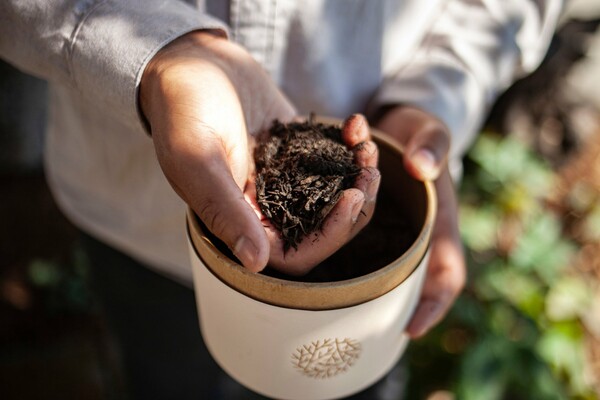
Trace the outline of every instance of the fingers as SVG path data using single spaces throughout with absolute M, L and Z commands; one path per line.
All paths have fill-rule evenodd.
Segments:
M 357 179 L 356 187 L 344 191 L 342 197 L 329 213 L 320 231 L 315 232 L 307 236 L 301 241 L 296 249 L 289 249 L 286 253 L 282 249 L 282 245 L 272 245 L 269 265 L 281 271 L 293 275 L 302 275 L 308 273 L 312 268 L 331 255 L 354 237 L 370 220 L 374 212 L 377 193 L 381 178 L 379 171 L 374 168 L 365 168 Z M 279 233 L 266 222 L 267 234 L 271 243 L 277 243 L 281 241 Z
M 361 211 L 353 228 L 352 237 L 369 222 L 374 211 L 377 193 L 381 179 L 381 175 L 377 168 L 378 162 L 378 147 L 371 139 L 370 129 L 365 117 L 359 114 L 354 114 L 345 121 L 342 128 L 342 139 L 354 154 L 355 163 L 362 168 L 361 172 L 355 179 L 354 188 L 363 192 L 365 199 Z
M 445 165 L 450 143 L 449 136 L 444 128 L 436 123 L 427 123 L 412 137 L 405 143 L 405 153 L 406 151 L 405 165 L 407 169 L 414 177 L 424 180 L 434 180 L 438 178 L 441 170 Z
M 354 153 L 355 161 L 358 166 L 363 168 L 370 167 L 376 168 L 378 161 L 378 150 L 376 144 L 371 139 L 370 129 L 365 117 L 359 114 L 354 114 L 344 121 L 342 128 L 342 140 L 350 150 Z
M 407 329 L 407 333 L 413 338 L 421 337 L 440 321 L 447 313 L 464 286 L 466 278 L 466 270 L 465 261 L 459 234 L 456 207 L 456 198 L 453 185 L 449 174 L 446 168 L 436 183 L 439 201 L 438 215 L 432 239 L 430 258 L 427 274 L 420 302 Z
M 344 191 L 342 197 L 329 213 L 320 231 L 311 234 L 303 239 L 296 249 L 289 249 L 286 253 L 279 249 L 283 246 L 272 245 L 269 264 L 275 268 L 292 275 L 301 275 L 307 273 L 315 266 L 338 250 L 358 233 L 370 220 L 374 212 L 376 199 L 381 177 L 377 168 L 378 156 L 377 146 L 372 142 L 368 123 L 362 115 L 357 114 L 347 118 L 342 127 L 342 140 L 354 154 L 356 164 L 361 167 L 361 172 L 355 179 L 353 187 Z M 271 243 L 276 243 L 281 241 L 277 232 L 266 222 L 268 238 Z
M 353 114 L 345 120 L 342 126 L 342 140 L 350 149 L 357 145 L 365 141 L 370 140 L 370 133 L 368 123 L 365 118 L 365 117 L 360 114 Z
M 421 337 L 441 321 L 457 298 L 464 285 L 465 277 L 465 270 L 461 250 L 454 241 L 441 240 L 432 245 L 429 268 L 419 304 L 406 330 L 410 337 L 414 339 Z
M 354 184 L 354 188 L 360 190 L 364 195 L 364 201 L 351 232 L 352 237 L 370 221 L 375 208 L 375 204 L 377 193 L 381 179 L 380 171 L 377 169 L 378 161 L 378 147 L 371 139 L 370 129 L 365 117 L 359 114 L 354 114 L 345 121 L 342 128 L 342 139 L 354 154 L 355 161 L 358 166 L 362 168 L 361 172 L 356 178 Z
M 409 106 L 397 106 L 387 111 L 376 126 L 397 140 L 404 148 L 404 162 L 406 170 L 415 178 L 421 180 L 435 180 L 438 202 L 437 218 L 431 242 L 430 256 L 427 274 L 419 304 L 407 329 L 407 333 L 414 338 L 422 336 L 440 321 L 444 317 L 462 289 L 466 279 L 466 268 L 458 229 L 456 197 L 453 184 L 447 168 L 447 157 L 450 147 L 450 135 L 445 125 L 435 117 L 425 111 Z
M 357 145 L 351 149 L 354 153 L 355 161 L 358 166 L 362 168 L 377 168 L 378 164 L 378 149 L 376 144 L 372 141 L 366 141 Z
M 290 249 L 286 252 L 280 250 L 282 246 L 272 246 L 272 252 L 270 260 L 270 265 L 275 268 L 291 275 L 302 275 L 307 273 L 315 266 L 336 251 L 354 236 L 354 227 L 358 222 L 365 203 L 365 196 L 363 192 L 357 189 L 350 189 L 343 192 L 342 197 L 330 212 L 320 231 L 308 235 L 299 243 L 297 249 Z M 277 232 L 271 229 L 268 235 L 273 239 L 280 240 Z
M 277 87 L 263 68 L 241 46 L 221 38 L 221 31 L 207 33 L 191 32 L 172 42 L 154 56 L 145 70 L 140 85 L 140 106 L 150 125 L 158 159 L 165 175 L 180 197 L 190 205 L 210 230 L 228 246 L 248 269 L 258 272 L 267 264 L 270 246 L 261 222 L 241 191 L 246 188 L 253 165 L 248 146 L 248 132 L 259 132 L 275 119 L 288 120 L 296 114 L 294 108 Z
M 365 207 L 361 214 L 369 215 L 369 219 L 373 211 L 379 186 L 381 179 L 381 174 L 376 168 L 368 167 L 363 169 L 357 178 L 356 178 L 354 187 L 364 193 L 365 201 Z M 366 207 L 369 207 L 368 211 Z
M 439 176 L 445 165 L 450 146 L 450 135 L 445 125 L 439 120 L 430 114 L 416 108 L 407 106 L 400 106 L 392 109 L 384 115 L 382 119 L 378 122 L 377 127 L 395 137 L 404 148 L 406 169 L 412 176 L 420 180 L 435 180 Z
M 226 164 L 217 169 L 211 168 L 200 174 L 196 174 L 196 178 L 201 186 L 198 190 L 187 191 L 192 194 L 188 202 L 210 231 L 223 241 L 246 268 L 253 272 L 257 272 L 263 269 L 268 261 L 269 247 L 264 230 L 254 211 L 248 203 L 231 175 L 227 173 Z

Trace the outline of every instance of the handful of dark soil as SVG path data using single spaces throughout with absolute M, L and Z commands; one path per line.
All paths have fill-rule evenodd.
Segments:
M 341 127 L 316 123 L 311 116 L 308 121 L 284 124 L 276 120 L 268 131 L 267 137 L 259 141 L 254 156 L 257 170 L 256 185 L 258 203 L 262 212 L 280 232 L 284 243 L 284 250 L 294 247 L 306 236 L 320 229 L 328 214 L 342 196 L 342 191 L 351 187 L 361 170 L 354 162 L 354 155 L 343 143 L 341 137 Z

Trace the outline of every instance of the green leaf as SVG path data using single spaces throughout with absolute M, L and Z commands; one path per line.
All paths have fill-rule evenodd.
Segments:
M 569 260 L 574 252 L 574 248 L 572 244 L 561 237 L 561 226 L 559 221 L 554 215 L 547 213 L 540 213 L 537 218 L 530 220 L 516 247 L 509 256 L 509 262 L 524 271 L 536 271 L 540 277 L 549 285 L 553 283 L 559 273 L 567 267 Z
M 500 182 L 506 182 L 510 177 L 522 172 L 527 159 L 527 155 L 524 147 L 515 141 L 507 138 L 503 139 L 497 136 L 487 134 L 481 136 L 470 153 L 471 157 L 488 173 Z
M 508 380 L 508 372 L 505 365 L 502 361 L 503 356 L 510 352 L 510 348 L 502 348 L 502 343 L 498 342 L 493 336 L 486 336 L 483 340 L 473 346 L 465 355 L 462 362 L 460 383 L 459 384 L 458 397 L 465 400 L 477 400 L 481 399 L 492 400 L 502 399 Z
M 521 202 L 525 199 L 537 199 L 547 195 L 553 185 L 554 179 L 551 169 L 524 144 L 511 137 L 501 137 L 488 133 L 481 135 L 469 153 L 469 157 L 481 168 L 475 175 L 479 188 L 488 193 L 497 192 L 513 185 L 518 185 Z M 511 205 L 515 199 L 508 201 L 504 199 L 504 205 Z M 513 188 L 507 191 L 512 192 Z
M 473 250 L 479 252 L 485 251 L 494 247 L 496 242 L 496 236 L 499 224 L 499 220 L 498 213 L 488 208 L 483 208 L 477 209 L 472 207 L 464 206 L 460 208 L 460 213 L 461 225 L 460 223 L 461 234 L 466 245 Z
M 589 386 L 584 378 L 584 367 L 585 363 L 581 327 L 575 323 L 563 323 L 552 327 L 545 331 L 537 346 L 537 350 L 541 357 L 546 360 L 552 367 L 556 374 L 563 374 L 568 377 L 571 389 L 575 394 L 583 394 L 589 391 Z
M 575 276 L 568 276 L 560 279 L 551 288 L 546 298 L 545 309 L 549 319 L 553 321 L 558 321 L 573 320 L 584 316 L 586 312 L 591 306 L 593 299 L 593 293 L 590 287 L 581 277 Z
M 583 224 L 583 232 L 586 239 L 590 241 L 600 241 L 600 203 L 596 203 L 591 209 L 585 218 Z
M 536 200 L 529 192 L 524 184 L 520 182 L 510 182 L 504 186 L 497 196 L 497 201 L 504 214 L 517 214 L 519 215 L 527 212 L 538 205 Z
M 61 279 L 62 273 L 59 266 L 55 265 L 54 263 L 42 260 L 35 260 L 31 262 L 28 268 L 28 275 L 33 285 L 41 287 L 48 287 L 55 286 Z
M 544 308 L 544 287 L 534 276 L 516 270 L 509 265 L 501 263 L 497 263 L 494 267 L 489 269 L 488 273 L 481 277 L 483 286 L 496 292 L 503 299 L 514 306 L 526 315 L 537 320 L 543 312 Z

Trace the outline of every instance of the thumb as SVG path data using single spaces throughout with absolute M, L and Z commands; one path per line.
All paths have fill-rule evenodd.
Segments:
M 269 245 L 265 231 L 256 213 L 245 198 L 244 195 L 226 166 L 215 163 L 210 166 L 200 173 L 195 174 L 197 179 L 201 186 L 198 191 L 194 190 L 188 193 L 189 199 L 188 203 L 211 232 L 224 242 L 245 267 L 253 272 L 261 271 L 267 264 L 269 257 Z
M 253 208 L 246 200 L 241 188 L 235 180 L 224 149 L 220 140 L 214 141 L 204 138 L 199 145 L 191 145 L 186 141 L 181 145 L 172 142 L 167 146 L 155 145 L 159 161 L 165 175 L 176 192 L 195 212 L 211 232 L 224 242 L 245 267 L 254 272 L 262 270 L 267 265 L 270 249 L 266 234 L 262 225 Z M 159 135 L 153 135 L 157 143 Z
M 406 169 L 416 178 L 422 180 L 436 180 L 439 176 L 446 163 L 449 146 L 449 137 L 443 128 L 434 123 L 428 123 L 420 128 L 405 144 L 405 157 L 404 161 Z
M 409 106 L 399 106 L 388 111 L 378 123 L 377 127 L 397 139 L 404 148 L 405 160 L 404 158 L 405 167 L 412 176 L 420 180 L 436 180 L 445 166 L 450 146 L 450 135 L 446 126 L 434 116 L 422 110 Z

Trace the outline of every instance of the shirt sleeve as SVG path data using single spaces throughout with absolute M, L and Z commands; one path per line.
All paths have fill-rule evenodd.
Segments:
M 440 118 L 448 127 L 452 136 L 451 161 L 457 161 L 468 148 L 489 108 L 499 93 L 512 83 L 514 79 L 536 68 L 545 54 L 563 6 L 562 0 L 450 0 L 445 2 L 410 62 L 385 79 L 373 101 L 373 109 L 396 104 L 410 104 L 430 112 Z
M 186 33 L 200 29 L 219 29 L 227 33 L 224 23 L 179 0 L 1 0 L 0 5 L 0 56 L 21 70 L 50 81 L 66 85 L 87 98 L 91 98 L 111 115 L 138 129 L 142 127 L 138 112 L 137 97 L 139 83 L 145 67 L 154 54 L 168 43 Z

